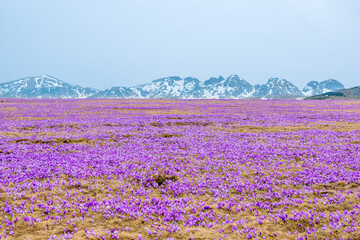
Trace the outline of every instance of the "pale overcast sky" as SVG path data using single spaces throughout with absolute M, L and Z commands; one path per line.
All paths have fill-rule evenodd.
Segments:
M 301 88 L 310 80 L 320 81 L 334 77 L 349 87 L 360 85 L 360 0 L 174 0 L 14 0 L 0 0 L 0 82 L 15 80 L 23 77 L 48 74 L 70 83 L 102 89 L 114 86 L 131 86 L 162 77 L 178 75 L 182 77 L 193 76 L 203 81 L 213 76 L 237 74 L 252 84 L 264 83 L 271 77 L 285 78 Z

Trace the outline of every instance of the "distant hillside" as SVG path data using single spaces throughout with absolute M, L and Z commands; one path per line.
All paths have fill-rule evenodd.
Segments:
M 344 89 L 332 92 L 329 92 L 322 94 L 306 98 L 304 99 L 313 100 L 321 100 L 340 99 L 360 99 L 360 86 L 352 88 Z

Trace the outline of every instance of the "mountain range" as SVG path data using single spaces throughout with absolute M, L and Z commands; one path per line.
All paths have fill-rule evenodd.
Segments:
M 326 93 L 344 89 L 344 85 L 338 81 L 334 79 L 325 80 L 320 82 L 315 81 L 311 81 L 301 90 L 293 84 L 287 80 L 279 78 L 271 78 L 264 84 L 260 84 L 252 85 L 248 82 L 237 75 L 232 75 L 226 78 L 222 77 L 213 77 L 203 82 L 193 77 L 182 78 L 177 76 L 168 77 L 154 80 L 150 82 L 132 87 L 114 87 L 103 90 L 103 91 L 91 88 L 72 85 L 63 81 L 47 75 L 42 76 L 29 77 L 9 82 L 0 83 L 0 98 L 32 98 L 45 99 L 68 98 L 123 98 L 146 99 L 158 99 L 162 98 L 181 99 L 281 99 L 301 99 L 307 97 Z

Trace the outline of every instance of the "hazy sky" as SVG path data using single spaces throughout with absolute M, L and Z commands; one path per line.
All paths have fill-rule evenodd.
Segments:
M 252 84 L 265 83 L 269 77 L 278 77 L 285 78 L 301 88 L 310 80 L 322 81 L 333 77 L 344 83 L 346 87 L 360 85 L 360 0 L 354 0 L 108 0 L 0 0 L 0 83 L 24 77 L 48 74 L 70 83 L 104 89 L 113 86 L 131 86 L 162 77 L 175 75 L 196 77 L 203 81 L 213 76 L 237 74 Z

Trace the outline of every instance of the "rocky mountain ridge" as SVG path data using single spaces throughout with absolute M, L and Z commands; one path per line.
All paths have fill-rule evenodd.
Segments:
M 114 87 L 106 89 L 102 91 L 96 89 L 77 86 L 65 82 L 50 76 L 44 75 L 45 76 L 30 77 L 4 83 L 0 83 L 0 98 L 100 98 L 123 98 L 146 99 L 158 99 L 162 98 L 181 99 L 283 99 L 287 99 L 302 98 L 315 95 L 322 94 L 326 92 L 335 91 L 343 89 L 344 85 L 337 80 L 331 79 L 320 82 L 312 81 L 308 83 L 302 91 L 301 91 L 293 84 L 287 80 L 279 78 L 271 78 L 264 84 L 260 84 L 252 85 L 248 82 L 237 75 L 232 75 L 226 78 L 219 76 L 218 78 L 214 77 L 202 82 L 196 78 L 191 77 L 183 78 L 176 76 L 162 78 L 146 83 L 132 87 Z

